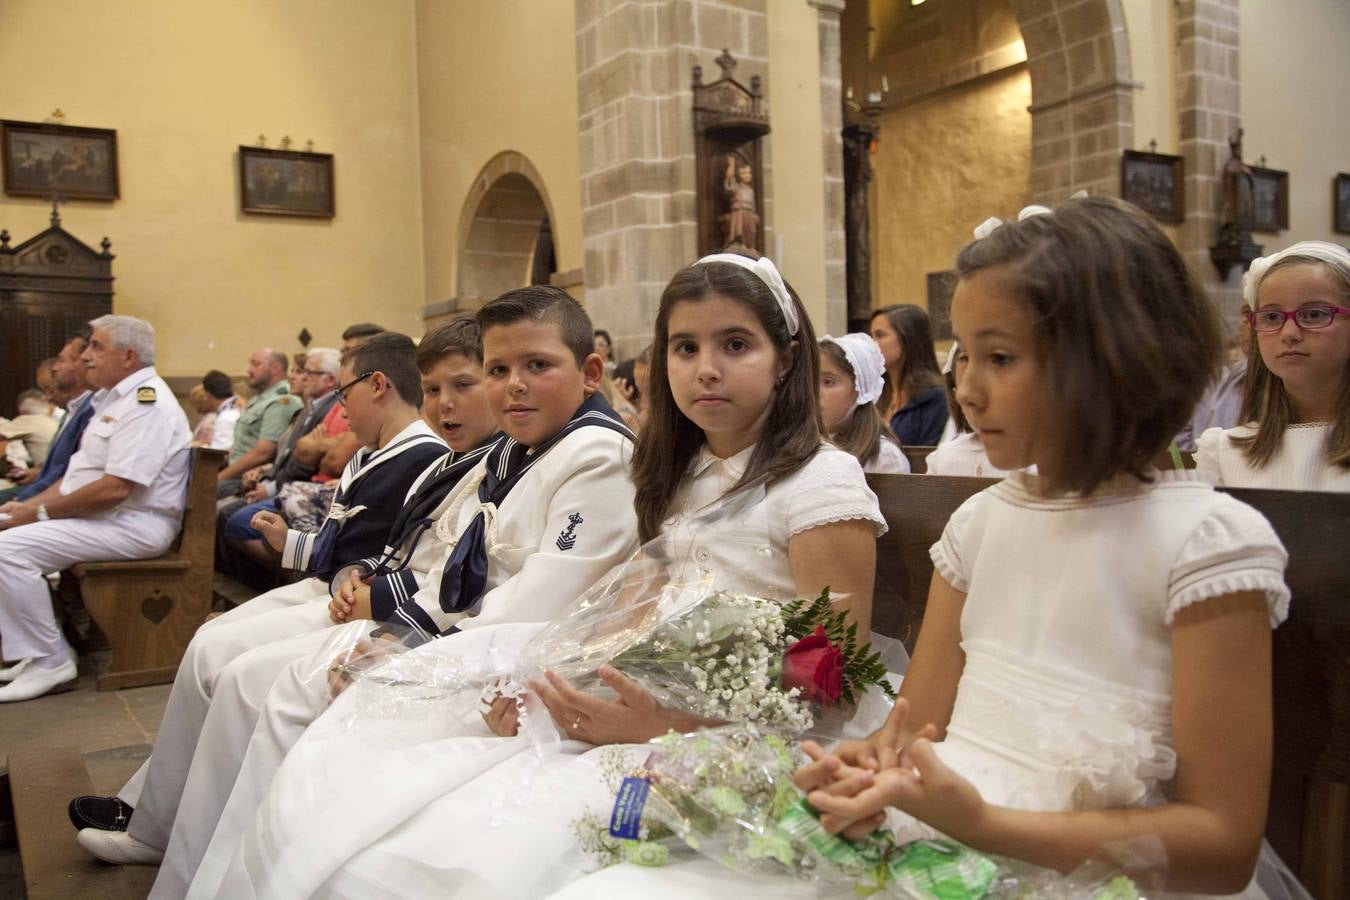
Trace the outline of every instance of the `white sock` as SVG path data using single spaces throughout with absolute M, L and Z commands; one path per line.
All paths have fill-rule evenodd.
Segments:
M 55 656 L 39 657 L 33 659 L 32 664 L 44 668 L 53 669 L 58 668 L 64 665 L 70 657 L 65 655 L 59 655 Z

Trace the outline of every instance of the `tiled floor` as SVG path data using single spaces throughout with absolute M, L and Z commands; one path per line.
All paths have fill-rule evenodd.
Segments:
M 148 756 L 170 691 L 169 684 L 101 693 L 95 690 L 92 670 L 101 660 L 85 658 L 81 662 L 82 673 L 77 689 L 31 701 L 0 706 L 0 772 L 10 752 L 23 748 L 72 746 L 80 748 L 96 792 L 114 794 Z M 16 847 L 0 848 L 0 900 L 16 900 L 23 897 L 23 885 Z M 156 870 L 142 867 L 130 870 L 133 898 L 147 895 Z

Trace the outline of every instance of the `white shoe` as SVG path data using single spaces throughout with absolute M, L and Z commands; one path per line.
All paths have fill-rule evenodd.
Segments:
M 29 666 L 32 661 L 32 658 L 25 658 L 10 666 L 0 669 L 0 683 L 6 684 L 11 682 Z
M 164 851 L 138 840 L 126 832 L 109 831 L 93 828 L 84 828 L 77 833 L 77 841 L 80 846 L 97 858 L 108 863 L 118 865 L 160 865 L 164 856 Z
M 0 703 L 22 701 L 36 698 L 58 689 L 73 687 L 78 675 L 77 668 L 73 660 L 67 659 L 59 667 L 48 668 L 35 664 L 28 665 L 7 685 L 0 688 Z

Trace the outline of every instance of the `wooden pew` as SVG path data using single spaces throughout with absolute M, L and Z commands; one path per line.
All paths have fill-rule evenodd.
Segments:
M 212 607 L 216 483 L 216 474 L 226 457 L 225 451 L 193 448 L 182 531 L 169 551 L 157 559 L 82 563 L 71 567 L 88 612 L 107 637 L 112 649 L 111 669 L 97 678 L 98 691 L 171 682 L 186 646 Z
M 1266 836 L 1284 860 L 1318 900 L 1350 900 L 1350 558 L 1340 541 L 1340 527 L 1350 521 L 1350 495 L 1231 488 L 1227 492 L 1264 513 L 1291 556 L 1285 578 L 1293 594 L 1289 619 L 1274 632 L 1274 767 Z M 988 479 L 893 475 L 868 475 L 890 529 L 879 541 L 873 608 L 873 628 L 898 639 L 912 652 L 922 618 L 932 567 L 928 551 L 957 507 L 973 494 L 996 482 Z
M 925 474 L 927 470 L 926 457 L 936 448 L 932 446 L 916 445 L 908 445 L 901 448 L 910 464 L 912 474 Z

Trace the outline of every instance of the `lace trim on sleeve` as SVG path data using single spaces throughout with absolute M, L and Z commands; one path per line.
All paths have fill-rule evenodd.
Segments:
M 1288 615 L 1290 592 L 1283 579 L 1288 556 L 1270 524 L 1259 512 L 1226 495 L 1216 495 L 1217 504 L 1213 512 L 1202 522 L 1186 543 L 1172 569 L 1165 621 L 1170 627 L 1177 611 L 1192 604 L 1239 592 L 1262 592 L 1267 600 L 1272 628 L 1278 626 Z
M 840 521 L 863 520 L 874 523 L 876 536 L 880 537 L 887 529 L 876 498 L 867 483 L 860 464 L 853 456 L 831 447 L 821 449 L 796 476 L 783 484 L 787 499 L 787 538 L 818 527 Z

